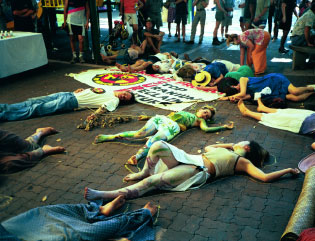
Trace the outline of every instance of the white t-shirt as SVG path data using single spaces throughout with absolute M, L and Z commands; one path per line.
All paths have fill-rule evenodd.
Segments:
M 106 91 L 103 93 L 95 93 L 90 89 L 86 89 L 78 93 L 74 93 L 75 96 L 78 102 L 78 108 L 99 108 L 100 106 L 104 106 L 109 111 L 114 111 L 117 107 L 119 103 L 119 98 L 115 96 L 113 91 Z
M 168 60 L 159 61 L 154 64 L 159 66 L 159 71 L 157 72 L 161 73 L 161 74 L 170 72 L 172 70 L 177 70 L 183 66 L 183 62 L 179 59 L 174 59 L 176 60 L 170 59 L 166 59 Z
M 216 59 L 212 61 L 212 63 L 219 62 L 219 63 L 223 63 L 226 67 L 228 71 L 229 72 L 233 72 L 237 71 L 240 67 L 240 65 L 239 64 L 235 64 L 229 61 L 225 60 Z

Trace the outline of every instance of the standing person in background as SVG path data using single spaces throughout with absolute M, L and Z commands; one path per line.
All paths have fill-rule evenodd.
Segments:
M 178 39 L 174 42 L 180 42 L 180 25 L 182 22 L 182 30 L 183 42 L 185 42 L 185 26 L 187 23 L 187 17 L 188 13 L 187 6 L 187 0 L 176 0 L 175 5 L 176 3 L 176 16 L 175 21 L 177 25 L 177 27 Z
M 120 5 L 120 14 L 122 17 L 122 19 L 125 24 L 129 23 L 132 27 L 133 29 L 132 40 L 133 44 L 137 44 L 138 42 L 138 23 L 137 12 L 141 7 L 142 9 L 143 5 L 141 1 L 135 0 L 121 0 Z
M 289 50 L 284 47 L 287 37 L 291 28 L 292 20 L 292 16 L 293 12 L 294 14 L 298 19 L 298 16 L 296 10 L 296 0 L 282 0 L 281 8 L 282 14 L 282 19 L 279 25 L 279 28 L 283 30 L 283 37 L 282 35 L 280 46 L 278 52 L 284 54 L 289 52 Z
M 275 0 L 270 0 L 270 4 L 268 18 L 268 31 L 271 36 L 272 29 L 272 26 L 273 18 L 275 11 Z
M 248 30 L 249 29 L 251 25 L 253 20 L 254 20 L 256 8 L 256 0 L 245 0 L 244 15 L 245 28 L 244 31 Z
M 214 0 L 214 1 L 216 5 L 216 12 L 215 16 L 216 22 L 215 27 L 213 33 L 213 40 L 212 45 L 219 45 L 223 43 L 219 41 L 217 37 L 217 33 L 219 28 L 221 24 L 224 19 L 224 17 L 228 14 L 224 7 L 224 3 L 223 0 Z
M 279 0 L 273 0 L 274 2 L 275 9 L 274 14 L 274 35 L 272 41 L 275 42 L 277 40 L 278 36 L 279 25 L 281 20 L 282 20 L 282 16 L 281 3 L 283 1 Z
M 13 15 L 14 19 L 14 27 L 15 31 L 35 32 L 35 29 L 33 21 L 33 17 L 32 17 L 35 11 L 31 0 L 12 0 L 11 5 Z
M 171 23 L 173 23 L 175 21 L 176 17 L 176 5 L 175 0 L 169 0 L 170 4 L 168 10 L 168 20 L 167 18 L 168 24 L 168 28 L 169 32 L 168 37 L 171 37 Z M 177 30 L 176 31 L 177 33 Z M 176 35 L 175 36 L 176 38 Z
M 77 58 L 75 44 L 75 36 L 78 36 L 79 46 L 79 60 L 81 64 L 85 62 L 83 55 L 84 42 L 84 38 L 86 31 L 89 27 L 89 21 L 90 13 L 89 2 L 86 0 L 65 0 L 64 7 L 64 22 L 63 26 L 64 28 L 68 27 L 69 29 L 70 44 L 72 52 L 72 58 L 70 62 L 71 64 L 75 63 Z
M 222 42 L 226 40 L 224 38 L 225 34 L 228 34 L 228 29 L 231 24 L 232 26 L 233 10 L 234 4 L 234 0 L 225 0 L 225 10 L 227 11 L 227 15 L 225 15 L 223 20 L 222 23 L 221 28 Z M 225 33 L 224 31 L 225 28 Z
M 162 18 L 161 14 L 163 5 L 163 1 L 161 0 L 146 0 L 146 12 L 148 17 L 151 18 L 152 26 L 152 27 L 157 29 L 159 30 L 162 25 Z
M 240 26 L 243 33 L 245 30 L 245 21 L 244 16 L 245 4 L 245 0 L 241 0 L 240 4 L 237 6 L 241 9 L 241 13 L 239 21 L 240 21 Z
M 0 31 L 2 31 L 6 30 L 6 20 L 4 11 L 2 6 L 3 2 L 3 0 L 0 0 Z
M 269 12 L 270 0 L 257 0 L 256 6 L 255 17 L 253 21 L 252 26 L 256 28 L 264 29 L 266 25 L 268 17 Z
M 194 40 L 198 23 L 200 22 L 200 29 L 199 44 L 201 44 L 203 40 L 204 30 L 206 19 L 206 13 L 205 9 L 208 5 L 209 4 L 209 0 L 194 0 L 193 5 L 194 6 L 196 6 L 196 13 L 192 24 L 191 37 L 189 42 L 186 43 L 190 44 L 194 44 Z

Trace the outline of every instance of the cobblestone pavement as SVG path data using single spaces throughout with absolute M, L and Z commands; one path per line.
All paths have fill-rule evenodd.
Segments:
M 35 207 L 46 205 L 64 203 L 86 203 L 83 197 L 84 186 L 107 191 L 129 185 L 122 182 L 122 178 L 128 173 L 123 164 L 140 147 L 142 143 L 106 143 L 95 145 L 91 144 L 96 135 L 102 133 L 106 134 L 127 130 L 134 130 L 142 126 L 143 122 L 134 122 L 118 125 L 113 128 L 103 129 L 98 128 L 88 132 L 76 129 L 76 125 L 89 114 L 91 110 L 84 110 L 21 121 L 0 123 L 0 128 L 16 133 L 23 137 L 29 136 L 39 127 L 52 126 L 61 132 L 45 139 L 45 143 L 52 145 L 63 145 L 67 150 L 66 154 L 60 154 L 44 158 L 36 167 L 14 174 L 0 176 L 0 222 L 8 218 Z M 246 176 L 240 175 L 220 179 L 206 185 L 199 189 L 180 193 L 155 192 L 140 198 L 128 201 L 131 210 L 142 207 L 149 200 L 161 206 L 157 227 L 160 240 L 182 240 L 201 241 L 210 240 L 221 241 L 254 240 L 273 241 L 278 240 L 285 228 L 301 190 L 304 177 L 302 173 L 298 178 L 285 177 L 273 183 L 264 184 Z M 194 155 L 206 145 L 218 142 L 235 142 L 243 140 L 256 140 L 271 152 L 272 158 L 262 170 L 268 172 L 288 167 L 296 167 L 299 160 L 311 153 L 310 144 L 314 141 L 311 137 L 299 135 L 262 126 L 255 121 L 241 116 L 235 104 L 219 101 L 213 101 L 217 108 L 216 124 L 235 121 L 235 129 L 218 133 L 204 133 L 197 129 L 190 130 L 176 138 L 171 143 Z M 50 62 L 49 66 L 1 81 L 0 96 L 0 103 L 12 103 L 25 100 L 26 98 L 49 94 L 61 91 L 72 91 L 85 85 L 65 76 L 66 73 L 77 72 L 94 67 L 85 65 L 70 65 L 66 63 Z M 201 55 L 210 59 L 216 57 L 238 62 L 238 51 L 228 50 L 224 46 L 212 47 L 206 44 L 187 47 L 181 42 L 176 48 L 179 53 L 188 52 L 194 57 Z M 295 72 L 290 71 L 290 63 L 281 62 L 275 63 L 269 61 L 278 55 L 271 47 L 268 56 L 268 72 L 279 72 L 286 73 L 290 80 L 299 85 L 314 83 L 314 70 Z M 126 114 L 166 114 L 167 111 L 140 104 L 120 107 L 115 113 Z M 165 42 L 164 51 L 175 47 L 172 42 Z M 43 196 L 47 196 L 47 201 L 42 201 Z M 256 106 L 249 106 L 253 111 Z M 298 107 L 303 106 L 299 102 Z

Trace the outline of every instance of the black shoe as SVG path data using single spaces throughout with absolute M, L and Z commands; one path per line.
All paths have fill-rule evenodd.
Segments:
M 190 40 L 192 41 L 187 41 L 186 44 L 194 44 L 194 41 Z
M 176 32 L 175 37 L 178 37 L 178 34 Z
M 169 33 L 168 36 L 169 37 L 173 36 Z
M 212 44 L 213 45 L 221 45 L 221 42 L 216 38 L 214 38 Z
M 223 37 L 220 42 L 223 43 L 227 42 L 226 41 L 225 37 L 224 39 Z
M 198 44 L 202 44 L 202 40 L 199 40 Z
M 180 39 L 178 39 L 174 41 L 175 43 L 180 42 Z
M 284 54 L 288 53 L 290 51 L 287 49 L 283 48 L 279 48 L 278 52 L 279 50 L 279 53 Z

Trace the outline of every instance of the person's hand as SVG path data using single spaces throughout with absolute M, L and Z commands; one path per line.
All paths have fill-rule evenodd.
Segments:
M 62 24 L 62 29 L 65 29 L 67 24 L 66 21 Z
M 225 127 L 226 129 L 230 129 L 229 130 L 234 128 L 234 122 L 232 121 L 230 121 L 230 124 L 226 124 L 222 127 Z
M 230 102 L 234 103 L 239 101 L 239 98 L 234 96 L 230 96 L 229 95 L 228 100 L 230 100 Z
M 253 22 L 257 22 L 261 19 L 259 17 L 255 17 L 257 18 L 254 18 Z
M 300 170 L 297 168 L 293 168 L 295 169 L 291 168 L 290 173 L 294 176 L 296 176 L 300 174 Z
M 221 100 L 225 100 L 223 101 L 228 100 L 229 100 L 229 97 L 222 97 L 218 99 Z
M 88 21 L 85 25 L 85 29 L 88 30 L 89 28 L 89 23 Z
M 287 17 L 283 16 L 282 21 L 284 24 L 286 22 L 286 18 Z
M 81 88 L 80 88 L 76 90 L 75 89 L 74 93 L 78 93 L 83 91 L 85 89 Z

